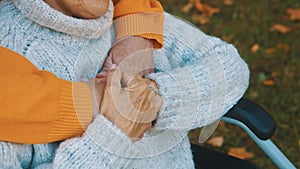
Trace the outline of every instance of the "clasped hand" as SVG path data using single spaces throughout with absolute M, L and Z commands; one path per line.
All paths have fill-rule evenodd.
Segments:
M 133 79 L 127 87 L 122 87 L 121 82 L 122 74 L 119 68 L 110 71 L 107 75 L 107 80 L 106 85 L 104 91 L 103 99 L 100 108 L 100 113 L 104 115 L 108 119 L 112 122 L 123 131 L 128 136 L 133 140 L 141 139 L 143 137 L 143 133 L 151 127 L 152 121 L 156 119 L 159 110 L 162 104 L 162 99 L 155 90 L 156 86 L 154 82 L 148 79 L 142 78 L 137 78 Z
M 145 131 L 147 131 L 151 126 L 153 120 L 155 120 L 163 102 L 162 98 L 157 93 L 157 87 L 154 81 L 144 78 L 148 73 L 153 72 L 153 64 L 152 45 L 150 41 L 139 37 L 130 37 L 120 42 L 112 48 L 105 62 L 101 73 L 97 76 L 96 83 L 96 95 L 101 103 L 100 108 L 100 113 L 103 115 L 118 127 L 128 136 L 133 140 L 137 140 L 142 138 Z

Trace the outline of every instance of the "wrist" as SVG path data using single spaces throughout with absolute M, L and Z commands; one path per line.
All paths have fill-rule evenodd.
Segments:
M 87 79 L 82 81 L 89 87 L 90 94 L 92 99 L 92 121 L 94 120 L 99 113 L 99 102 L 98 104 L 96 94 L 95 83 L 95 79 Z
M 66 119 L 74 118 L 73 119 L 71 124 L 80 126 L 84 131 L 90 123 L 92 119 L 92 110 L 93 112 L 92 104 L 93 106 L 92 96 L 90 91 L 89 86 L 84 83 L 80 82 L 73 82 L 71 83 L 67 81 L 66 80 L 67 84 L 71 84 L 72 85 L 64 86 L 66 85 L 61 86 L 61 89 L 64 93 L 61 94 L 61 108 L 65 113 L 65 110 L 69 108 L 69 105 L 65 104 L 68 102 L 65 100 L 68 96 L 72 98 L 74 108 L 72 112 L 68 115 L 66 115 L 66 114 L 59 118 L 61 122 L 62 121 L 70 121 Z M 70 115 L 73 114 L 72 116 Z
M 119 43 L 123 41 L 128 41 L 129 45 L 130 43 L 130 41 L 137 41 L 140 45 L 141 43 L 143 47 L 147 49 L 153 48 L 153 45 L 154 43 L 152 39 L 148 39 L 140 36 L 134 35 L 128 35 L 130 36 L 125 36 L 118 39 L 117 39 L 113 45 L 114 46 L 115 46 Z

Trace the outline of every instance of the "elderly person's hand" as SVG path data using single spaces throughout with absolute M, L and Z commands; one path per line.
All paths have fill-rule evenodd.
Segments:
M 98 75 L 97 77 L 102 77 L 106 75 L 110 68 L 112 64 L 118 65 L 123 75 L 122 78 L 122 84 L 127 87 L 129 83 L 132 78 L 140 77 L 144 77 L 148 74 L 153 72 L 154 68 L 153 63 L 153 45 L 151 40 L 136 36 L 128 36 L 123 39 L 118 41 L 111 49 L 103 65 L 102 71 Z
M 133 140 L 142 139 L 144 132 L 148 130 L 151 126 L 151 122 L 156 118 L 157 114 L 161 107 L 163 102 L 161 97 L 158 95 L 156 90 L 157 88 L 156 84 L 152 81 L 148 79 L 142 78 L 136 78 L 131 81 L 128 86 L 123 88 L 121 85 L 121 80 L 122 76 L 121 72 L 119 68 L 107 72 L 107 81 L 101 106 L 100 107 L 100 113 L 102 114 L 112 122 L 124 132 L 128 136 Z

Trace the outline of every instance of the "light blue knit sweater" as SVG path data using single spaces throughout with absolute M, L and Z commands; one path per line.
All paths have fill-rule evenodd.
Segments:
M 37 168 L 60 168 L 67 169 L 84 168 L 111 169 L 125 168 L 140 169 L 144 168 L 185 169 L 194 168 L 187 132 L 191 129 L 204 126 L 218 119 L 236 103 L 243 95 L 248 86 L 249 71 L 247 66 L 233 46 L 213 37 L 206 35 L 196 28 L 166 13 L 165 16 L 164 49 L 154 51 L 155 73 L 148 76 L 159 85 L 159 93 L 163 97 L 164 103 L 155 127 L 146 133 L 144 138 L 140 141 L 133 143 L 115 126 L 99 114 L 82 137 L 70 139 L 60 143 L 36 145 L 26 145 L 0 142 L 0 169 Z M 68 80 L 77 81 L 81 79 L 94 77 L 99 70 L 104 59 L 114 40 L 114 30 L 110 28 L 113 8 L 111 3 L 109 11 L 104 17 L 92 20 L 84 20 L 68 17 L 52 9 L 41 0 L 5 0 L 0 3 L 0 45 L 16 51 L 28 59 L 40 69 L 51 71 L 59 77 Z

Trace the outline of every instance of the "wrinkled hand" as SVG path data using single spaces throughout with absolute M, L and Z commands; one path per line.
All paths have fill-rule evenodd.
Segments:
M 104 92 L 102 103 L 100 107 L 100 113 L 102 114 L 112 122 L 124 132 L 128 136 L 133 140 L 141 139 L 143 137 L 143 133 L 151 127 L 151 123 L 157 116 L 157 114 L 161 107 L 163 102 L 161 97 L 156 93 L 157 86 L 154 82 L 148 79 L 142 78 L 136 78 L 131 81 L 127 87 L 122 88 L 121 83 L 122 74 L 119 68 L 115 70 L 108 71 L 107 78 L 107 83 Z
M 121 40 L 112 47 L 103 65 L 102 71 L 100 73 L 97 77 L 101 77 L 106 76 L 107 72 L 109 71 L 112 64 L 118 65 L 121 70 L 122 74 L 122 84 L 127 87 L 131 79 L 137 77 L 144 77 L 148 74 L 153 72 L 154 68 L 153 63 L 153 55 L 152 42 L 149 40 L 141 37 L 135 36 L 130 36 L 125 39 Z

